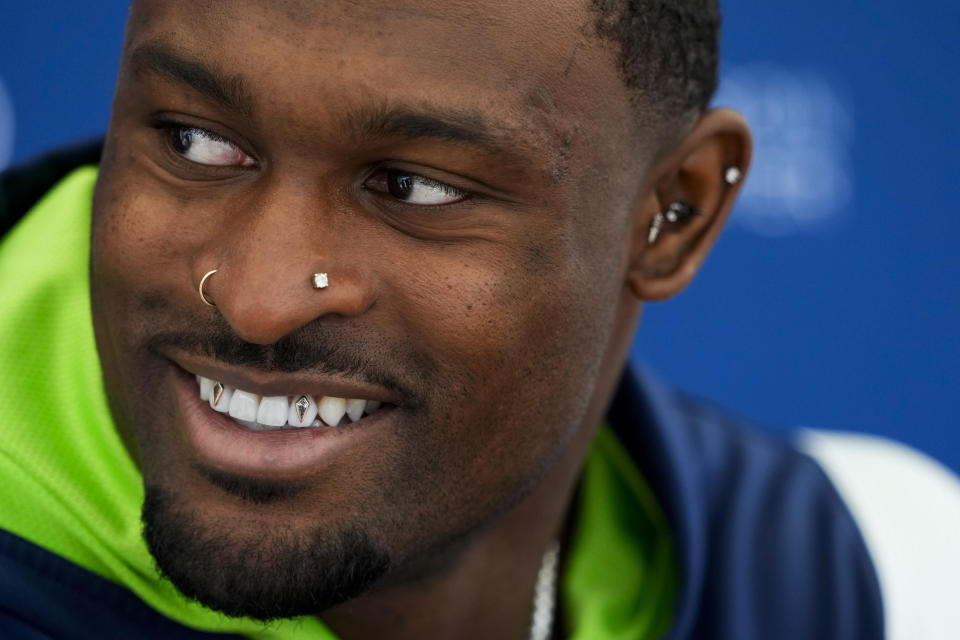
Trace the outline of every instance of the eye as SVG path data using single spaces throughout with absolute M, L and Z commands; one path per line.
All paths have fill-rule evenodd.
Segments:
M 411 172 L 396 170 L 380 170 L 369 178 L 364 184 L 365 188 L 389 195 L 396 199 L 409 204 L 423 206 L 435 206 L 452 204 L 464 200 L 469 197 L 468 193 L 452 186 Z
M 248 167 L 253 166 L 257 163 L 236 145 L 228 140 L 209 131 L 198 127 L 174 126 L 168 129 L 169 141 L 172 149 L 178 154 L 190 161 L 201 165 L 214 166 L 235 166 Z

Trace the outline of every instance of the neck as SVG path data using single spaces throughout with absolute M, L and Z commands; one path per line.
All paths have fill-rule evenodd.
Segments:
M 399 640 L 418 638 L 497 638 L 524 640 L 529 636 L 534 591 L 544 552 L 561 532 L 575 484 L 578 464 L 571 471 L 565 463 L 554 470 L 531 496 L 477 536 L 467 541 L 450 556 L 417 577 L 383 587 L 325 613 L 322 619 L 341 640 L 359 640 L 388 637 Z

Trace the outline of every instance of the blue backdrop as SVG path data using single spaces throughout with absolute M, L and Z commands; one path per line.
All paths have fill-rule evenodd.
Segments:
M 872 432 L 900 439 L 960 469 L 960 435 L 954 409 L 959 399 L 960 256 L 954 246 L 960 238 L 958 171 L 960 92 L 956 64 L 960 57 L 960 4 L 935 0 L 855 2 L 851 0 L 727 1 L 723 47 L 722 86 L 716 102 L 743 110 L 754 126 L 757 145 L 754 169 L 728 228 L 702 273 L 688 291 L 670 302 L 649 306 L 632 352 L 665 378 L 742 413 L 782 427 L 801 425 Z M 0 166 L 105 130 L 127 2 L 7 2 L 0 13 Z

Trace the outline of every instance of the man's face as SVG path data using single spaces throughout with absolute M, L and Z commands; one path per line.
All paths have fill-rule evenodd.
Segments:
M 611 59 L 592 35 L 592 17 L 585 7 L 493 2 L 448 3 L 383 1 L 362 3 L 146 2 L 134 6 L 95 203 L 91 265 L 95 328 L 113 415 L 141 468 L 147 490 L 146 534 L 161 567 L 187 594 L 232 613 L 266 616 L 315 612 L 359 593 L 384 575 L 415 574 L 420 562 L 488 525 L 525 498 L 568 451 L 591 403 L 608 390 L 596 388 L 598 374 L 609 366 L 615 316 L 623 303 L 631 208 L 641 165 L 623 166 L 632 111 Z M 200 399 L 196 375 L 263 397 L 349 398 L 383 403 L 377 412 L 333 426 L 260 430 L 237 422 Z M 204 290 L 217 308 L 202 305 L 196 283 L 213 268 Z M 329 288 L 311 288 L 315 272 L 328 273 Z

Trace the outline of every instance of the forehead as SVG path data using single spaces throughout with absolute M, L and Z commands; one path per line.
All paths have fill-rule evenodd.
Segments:
M 129 25 L 126 54 L 160 44 L 226 75 L 244 91 L 256 118 L 286 119 L 296 127 L 298 136 L 329 131 L 329 121 L 363 104 L 370 108 L 391 104 L 438 106 L 492 121 L 510 143 L 549 148 L 554 155 L 565 153 L 578 140 L 613 143 L 622 138 L 624 120 L 631 118 L 630 101 L 616 71 L 611 54 L 593 34 L 593 18 L 584 1 L 536 2 L 439 2 L 420 0 L 326 2 L 186 1 L 135 1 Z

